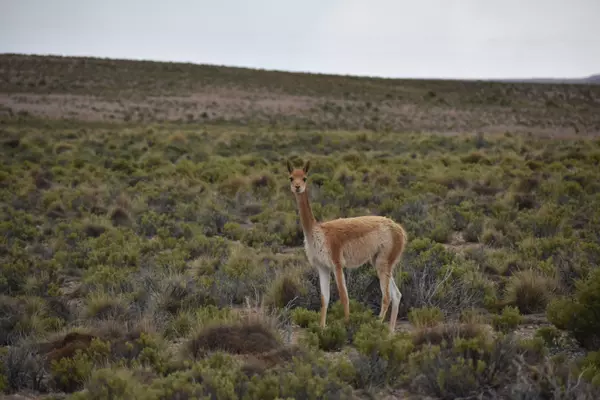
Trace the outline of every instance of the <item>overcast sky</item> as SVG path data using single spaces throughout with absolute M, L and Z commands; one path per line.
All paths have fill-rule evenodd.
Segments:
M 579 77 L 600 73 L 600 0 L 309 0 L 295 1 L 273 0 L 161 0 L 0 0 L 0 52 L 98 56 L 102 57 L 178 61 L 301 71 L 398 77 L 474 78 Z

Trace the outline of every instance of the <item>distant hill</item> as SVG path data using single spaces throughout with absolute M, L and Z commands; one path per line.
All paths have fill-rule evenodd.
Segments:
M 588 77 L 578 78 L 532 78 L 520 79 L 516 78 L 510 79 L 501 79 L 495 81 L 504 82 L 508 82 L 537 83 L 564 84 L 600 84 L 600 74 L 596 74 Z
M 289 72 L 186 63 L 121 60 L 99 58 L 6 54 L 0 54 L 0 117 L 26 115 L 99 121 L 126 121 L 203 123 L 260 124 L 297 129 L 389 130 L 401 132 L 434 132 L 453 133 L 478 131 L 559 134 L 600 134 L 600 85 L 581 85 L 581 80 L 548 80 L 540 79 L 495 81 L 432 79 L 397 79 Z M 584 79 L 599 84 L 600 74 Z

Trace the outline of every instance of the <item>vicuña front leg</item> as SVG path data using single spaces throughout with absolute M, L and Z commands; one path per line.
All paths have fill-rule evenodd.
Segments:
M 344 312 L 345 322 L 348 323 L 349 321 L 349 301 L 345 278 L 341 264 L 337 263 L 335 267 L 335 275 L 338 292 L 341 302 L 344 308 Z
M 326 319 L 329 301 L 330 299 L 330 283 L 331 275 L 330 270 L 319 266 L 317 269 L 319 274 L 320 289 L 321 295 L 321 305 L 320 324 L 321 328 L 324 328 L 326 323 Z

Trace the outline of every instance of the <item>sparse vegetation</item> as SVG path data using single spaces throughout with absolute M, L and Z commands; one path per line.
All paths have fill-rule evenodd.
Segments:
M 367 398 L 387 394 L 438 398 L 597 399 L 599 392 L 600 194 L 600 141 L 592 136 L 561 140 L 521 133 L 436 135 L 430 132 L 449 124 L 444 120 L 429 130 L 422 120 L 416 130 L 388 111 L 396 102 L 411 102 L 401 81 L 377 86 L 374 80 L 317 77 L 209 68 L 194 84 L 171 77 L 170 69 L 197 67 L 132 62 L 155 86 L 134 88 L 130 81 L 108 83 L 110 61 L 79 62 L 2 56 L 2 96 L 7 99 L 19 90 L 113 97 L 121 82 L 122 96 L 183 93 L 209 81 L 261 87 L 269 76 L 281 87 L 274 94 L 339 97 L 344 102 L 324 101 L 314 125 L 269 113 L 255 120 L 238 115 L 226 124 L 215 122 L 212 112 L 187 109 L 184 121 L 150 121 L 148 112 L 131 113 L 130 122 L 67 120 L 12 114 L 0 116 L 2 167 L 0 171 L 0 390 L 7 393 L 30 391 L 75 399 L 282 398 Z M 366 266 L 346 272 L 351 314 L 347 324 L 333 278 L 326 329 L 319 328 L 320 295 L 318 273 L 309 267 L 303 252 L 303 237 L 286 173 L 286 158 L 298 165 L 311 158 L 310 181 L 313 210 L 318 220 L 366 214 L 387 215 L 405 226 L 410 240 L 394 276 L 402 294 L 398 331 L 390 337 L 386 324 L 377 320 L 382 295 L 375 270 Z M 562 119 L 576 118 L 590 131 L 598 128 L 598 115 L 581 111 L 599 102 L 597 88 L 581 101 L 572 86 L 471 83 L 459 97 L 447 82 L 416 82 L 424 93 L 413 94 L 432 107 L 458 106 L 469 101 L 483 112 L 469 122 L 488 115 L 483 103 L 522 109 L 533 132 L 541 125 L 536 104 L 548 100 L 538 93 L 550 90 L 576 94 L 552 99 Z M 72 85 L 53 77 L 62 62 L 74 62 Z M 31 69 L 48 67 L 43 85 L 31 85 Z M 514 90 L 529 93 L 527 102 L 521 103 Z M 13 66 L 21 62 L 26 67 L 20 75 Z M 466 130 L 457 120 L 454 131 Z

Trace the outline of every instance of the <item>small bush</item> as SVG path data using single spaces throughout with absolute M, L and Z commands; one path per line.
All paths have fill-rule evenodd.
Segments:
M 319 324 L 319 313 L 314 311 L 308 310 L 302 307 L 297 307 L 292 312 L 292 319 L 294 323 L 303 328 L 307 328 L 310 324 Z
M 318 348 L 325 351 L 339 351 L 348 341 L 348 333 L 346 329 L 346 325 L 340 320 L 333 319 L 328 321 L 323 330 L 316 322 L 309 326 L 308 333 L 314 335 L 318 344 Z
M 151 394 L 137 381 L 131 370 L 115 367 L 110 368 L 102 368 L 93 371 L 85 384 L 85 392 L 74 393 L 70 398 L 74 400 L 140 400 L 146 398 L 152 398 Z
M 443 322 L 444 316 L 442 311 L 437 307 L 424 307 L 420 308 L 415 308 L 411 309 L 408 315 L 408 319 L 411 324 L 417 328 L 434 326 Z
M 566 330 L 583 346 L 588 349 L 595 350 L 600 348 L 600 319 L 596 317 L 600 314 L 600 269 L 594 269 L 586 279 L 578 282 L 576 290 L 573 298 L 560 298 L 553 301 L 549 305 L 547 311 L 548 320 L 558 328 Z
M 23 343 L 9 348 L 4 348 L 0 352 L 0 380 L 3 380 L 4 390 L 9 392 L 27 389 L 38 391 L 44 391 L 48 389 L 45 377 L 46 374 L 44 362 L 42 358 L 29 343 Z
M 561 336 L 560 331 L 556 327 L 552 326 L 545 326 L 537 329 L 535 333 L 535 337 L 541 338 L 545 342 L 547 346 L 556 346 Z
M 592 400 L 600 397 L 600 385 L 592 383 L 580 377 L 565 363 L 557 362 L 550 359 L 545 359 L 538 365 L 530 365 L 521 354 L 515 360 L 516 372 L 514 379 L 504 391 L 507 397 L 513 399 L 565 399 Z
M 503 388 L 514 380 L 516 372 L 512 362 L 518 353 L 518 346 L 510 340 L 503 338 L 491 341 L 481 337 L 476 337 L 469 339 L 457 338 L 449 344 L 443 343 L 441 345 L 427 346 L 410 356 L 410 371 L 408 378 L 413 389 L 419 393 L 443 399 L 452 399 L 476 396 L 482 393 Z
M 492 325 L 495 330 L 500 332 L 507 333 L 515 330 L 522 321 L 523 319 L 517 307 L 507 306 L 503 308 L 501 315 L 494 315 L 492 319 Z
M 354 337 L 354 344 L 359 354 L 351 359 L 357 371 L 357 387 L 364 388 L 377 387 L 387 385 L 396 385 L 402 382 L 410 355 L 415 346 L 410 335 L 402 334 L 389 335 L 388 326 L 378 321 L 374 321 L 361 325 Z
M 51 385 L 56 390 L 70 393 L 78 390 L 82 388 L 85 381 L 92 372 L 94 364 L 88 355 L 80 350 L 78 350 L 73 358 L 62 358 L 58 360 L 53 360 L 51 364 Z

